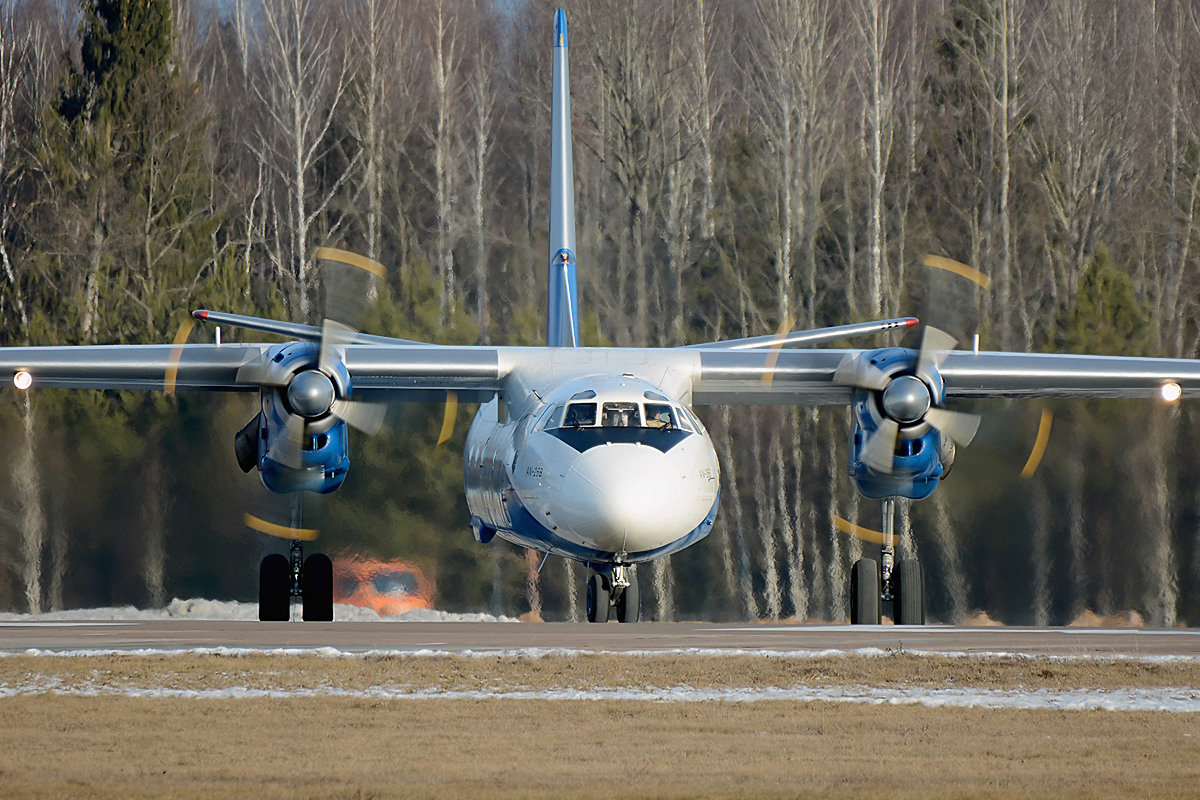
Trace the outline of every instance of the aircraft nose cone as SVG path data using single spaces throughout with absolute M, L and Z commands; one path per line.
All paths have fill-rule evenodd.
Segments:
M 578 534 L 592 540 L 599 549 L 632 553 L 661 547 L 685 535 L 701 522 L 715 499 L 715 494 L 706 497 L 707 486 L 700 486 L 699 477 L 686 474 L 686 465 L 651 447 L 623 444 L 612 444 L 589 449 L 578 458 L 564 477 L 560 518 Z

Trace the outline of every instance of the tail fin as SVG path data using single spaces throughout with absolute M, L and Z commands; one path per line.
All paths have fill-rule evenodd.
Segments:
M 551 172 L 549 218 L 549 257 L 548 280 L 547 345 L 559 347 L 579 347 L 579 326 L 576 281 L 575 224 L 567 40 L 566 12 L 559 8 L 555 16 L 551 129 Z

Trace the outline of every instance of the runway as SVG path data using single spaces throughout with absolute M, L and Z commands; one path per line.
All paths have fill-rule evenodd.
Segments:
M 575 652 L 633 653 L 793 654 L 872 651 L 964 655 L 1006 654 L 1030 656 L 1130 658 L 1200 660 L 1200 630 L 1112 628 L 978 628 L 935 626 L 887 626 L 867 627 L 760 624 L 663 623 L 631 625 L 597 625 L 562 623 L 397 622 L 271 623 L 238 620 L 50 621 L 32 619 L 0 622 L 0 653 L 23 653 L 31 650 L 50 653 L 111 651 L 164 652 L 225 648 L 256 651 L 324 649 L 348 653 L 377 651 L 438 654 L 499 653 L 529 654 Z

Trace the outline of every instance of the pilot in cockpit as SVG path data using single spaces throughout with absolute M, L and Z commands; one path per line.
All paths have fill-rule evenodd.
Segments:
M 659 429 L 667 429 L 674 426 L 674 420 L 673 420 L 670 406 L 666 405 L 650 404 L 645 405 L 646 423 L 647 427 Z
M 591 426 L 595 424 L 596 403 L 574 403 L 569 405 L 563 423 L 563 427 L 574 427 Z

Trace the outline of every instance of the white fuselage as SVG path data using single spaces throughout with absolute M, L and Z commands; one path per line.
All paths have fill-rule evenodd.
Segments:
M 545 394 L 545 400 L 518 417 L 502 419 L 501 400 L 494 399 L 480 408 L 468 434 L 464 456 L 466 497 L 476 535 L 485 540 L 493 533 L 518 544 L 593 563 L 636 563 L 672 553 L 707 535 L 716 515 L 720 471 L 710 438 L 692 411 L 652 383 L 632 376 L 609 377 L 594 376 L 572 380 Z

